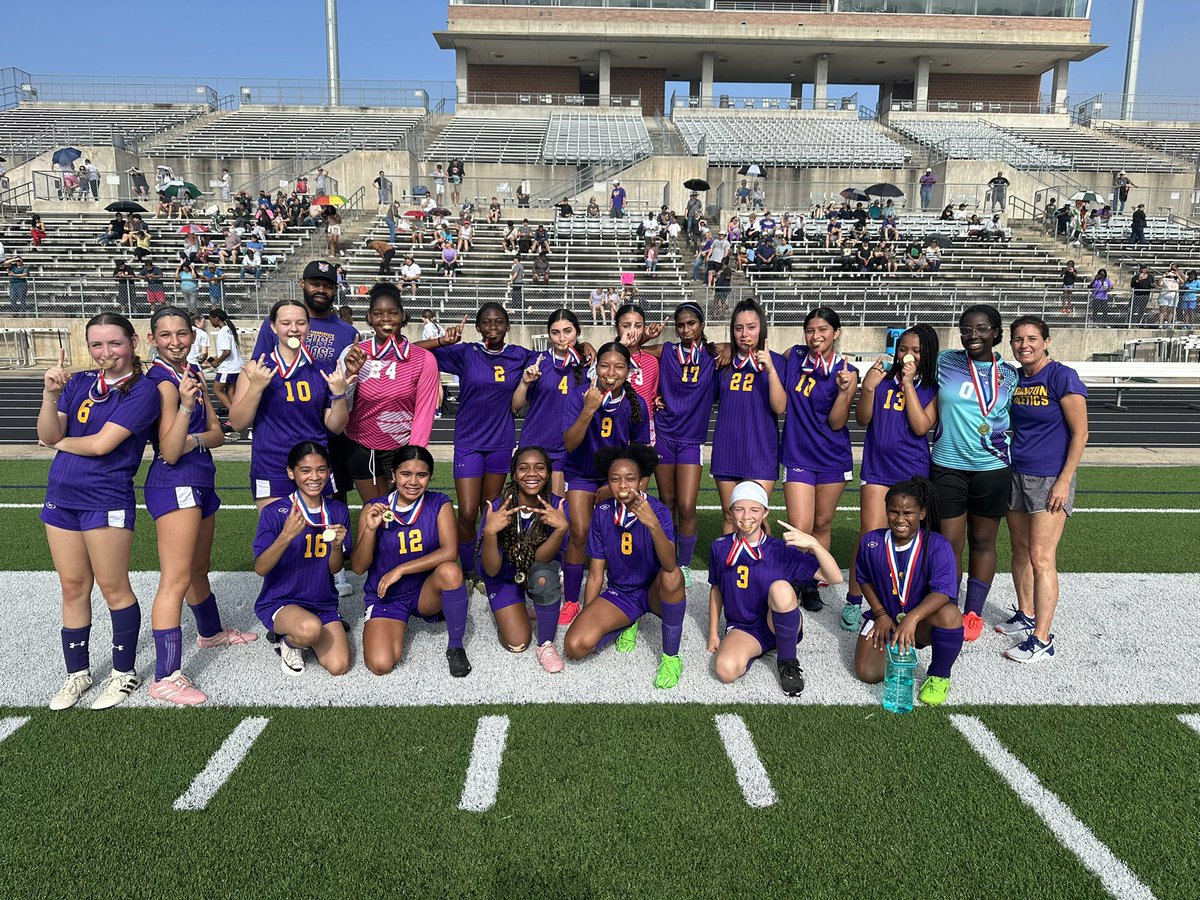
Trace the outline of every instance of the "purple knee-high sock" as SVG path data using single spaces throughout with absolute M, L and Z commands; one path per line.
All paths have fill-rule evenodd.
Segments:
M 135 661 L 138 637 L 141 623 L 141 613 L 139 605 L 136 603 L 123 609 L 109 610 L 112 623 L 113 670 L 120 672 L 131 673 L 135 671 Z
M 985 602 L 991 587 L 989 583 L 973 577 L 968 577 L 964 613 L 974 613 L 981 616 L 984 608 Z
M 678 565 L 690 567 L 697 541 L 697 535 L 687 535 L 679 534 L 677 537 L 677 555 Z
M 469 540 L 464 542 L 460 541 L 458 545 L 458 549 L 460 565 L 465 575 L 473 574 L 475 570 L 475 555 L 474 551 L 475 545 L 474 540 Z
M 221 632 L 223 627 L 217 603 L 214 594 L 210 593 L 205 599 L 194 605 L 188 605 L 195 619 L 198 634 L 204 637 L 211 637 Z
M 777 657 L 779 661 L 794 661 L 797 657 L 797 645 L 800 637 L 801 617 L 800 609 L 796 608 L 788 612 L 772 612 L 772 618 L 774 623 L 777 649 Z
M 609 632 L 603 635 L 597 642 L 592 652 L 597 653 L 615 641 L 628 626 L 626 626 Z
M 584 564 L 563 563 L 564 581 L 564 601 L 579 603 L 584 571 Z
M 68 675 L 90 669 L 89 648 L 91 625 L 80 628 L 61 628 L 61 639 L 64 658 Z
M 561 603 L 556 601 L 548 604 L 535 604 L 537 643 L 539 647 L 548 641 L 553 642 L 556 636 Z
M 466 588 L 464 586 L 443 591 L 442 596 L 442 609 L 447 623 L 448 643 L 448 648 L 462 648 L 467 619 L 468 597 Z
M 963 626 L 951 629 L 936 626 L 931 628 L 931 636 L 932 656 L 928 671 L 929 676 L 950 677 L 951 669 L 962 648 L 964 640 Z
M 181 669 L 181 651 L 182 639 L 180 626 L 169 629 L 154 629 L 152 633 L 155 645 L 156 654 L 155 669 L 155 681 L 161 680 L 166 677 Z
M 686 599 L 675 603 L 669 603 L 664 600 L 661 605 L 663 655 L 678 656 L 686 605 Z

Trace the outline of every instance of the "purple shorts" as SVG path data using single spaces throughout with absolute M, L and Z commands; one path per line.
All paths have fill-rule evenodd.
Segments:
M 167 514 L 178 510 L 199 508 L 203 520 L 215 514 L 221 504 L 214 488 L 181 487 L 145 487 L 145 504 L 152 518 L 156 520 Z
M 229 385 L 231 389 L 235 386 L 240 373 L 234 372 L 232 373 L 216 373 L 213 379 L 215 383 L 221 383 Z
M 655 447 L 658 452 L 660 465 L 701 465 L 701 444 L 676 441 L 660 436 Z
M 760 655 L 770 652 L 776 648 L 776 639 L 774 634 L 770 629 L 765 619 L 752 624 L 736 623 L 727 625 L 726 634 L 735 629 L 751 636 L 757 641 L 761 649 Z
M 607 600 L 619 609 L 632 623 L 637 622 L 645 613 L 650 612 L 649 599 L 649 588 L 640 588 L 632 591 L 619 588 L 609 585 L 600 593 L 599 597 Z
M 485 577 L 484 583 L 489 604 L 493 613 L 512 605 L 525 602 L 526 597 L 524 588 L 511 582 L 498 581 Z
M 407 622 L 412 615 L 423 619 L 418 611 L 419 598 L 426 580 L 432 572 L 423 572 L 404 578 L 404 589 L 395 597 L 382 601 L 375 593 L 364 593 L 365 619 L 382 618 Z M 426 621 L 432 621 L 434 617 L 427 617 Z
M 341 621 L 340 613 L 336 607 L 315 607 L 301 602 L 288 600 L 270 601 L 262 606 L 256 606 L 255 613 L 265 628 L 269 631 L 277 633 L 274 624 L 274 619 L 280 610 L 287 606 L 294 605 L 318 617 L 323 626 Z
M 853 472 L 839 472 L 811 469 L 800 467 L 784 467 L 785 476 L 784 483 L 798 483 L 813 486 L 848 482 L 852 478 Z
M 512 450 L 479 451 L 467 450 L 455 447 L 453 459 L 453 475 L 454 479 L 465 478 L 482 478 L 484 474 L 505 475 L 509 473 L 512 457 Z
M 87 510 L 63 507 L 50 503 L 45 503 L 39 517 L 45 524 L 65 530 L 80 532 L 109 527 L 123 528 L 134 531 L 136 507 L 112 510 Z
M 594 494 L 603 486 L 607 485 L 607 482 L 578 478 L 567 477 L 567 491 L 584 491 Z
M 254 500 L 285 497 L 297 489 L 293 481 L 285 477 L 276 477 L 260 478 L 252 475 L 251 480 L 252 495 Z M 322 493 L 322 497 L 331 498 L 336 494 L 336 479 L 331 475 L 329 481 Z

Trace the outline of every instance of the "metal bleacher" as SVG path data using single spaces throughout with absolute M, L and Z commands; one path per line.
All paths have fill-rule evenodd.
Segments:
M 68 142 L 83 146 L 111 144 L 115 133 L 130 140 L 140 140 L 158 131 L 175 126 L 208 111 L 206 106 L 163 104 L 68 104 L 33 102 L 24 102 L 12 108 L 0 111 L 0 155 L 10 156 L 19 153 L 31 155 Z
M 1142 172 L 1174 172 L 1187 171 L 1188 167 L 1178 160 L 1150 153 L 1132 154 L 1130 147 L 1105 135 L 1097 130 L 1078 127 L 1033 127 L 1006 129 L 1009 133 L 1069 159 L 1072 169 L 1084 171 L 1118 171 L 1124 169 Z
M 1200 126 L 1154 125 L 1141 126 L 1127 125 L 1117 122 L 1102 121 L 1097 123 L 1099 130 L 1112 133 L 1122 138 L 1171 155 L 1194 162 L 1200 158 Z
M 651 140 L 642 117 L 636 114 L 620 115 L 591 115 L 575 113 L 553 113 L 550 118 L 542 150 L 543 161 L 550 164 L 582 164 L 627 158 L 636 153 L 650 154 L 652 148 Z
M 746 112 L 735 115 L 707 115 L 678 111 L 673 119 L 691 155 L 706 154 L 713 165 L 739 165 L 752 161 L 770 166 L 896 168 L 903 166 L 910 155 L 902 145 L 855 119 L 794 117 L 771 113 Z
M 1015 167 L 1025 168 L 1062 169 L 1071 167 L 1071 159 L 1044 147 L 1033 141 L 1017 137 L 1010 132 L 983 121 L 948 120 L 942 121 L 929 119 L 909 120 L 893 118 L 889 120 L 889 126 L 914 141 L 925 146 L 936 147 L 945 157 L 953 159 L 990 159 L 1001 160 Z
M 458 158 L 475 162 L 517 163 L 537 163 L 541 160 L 549 119 L 532 117 L 494 117 L 455 115 L 442 129 L 429 146 L 425 156 L 426 160 L 442 160 Z

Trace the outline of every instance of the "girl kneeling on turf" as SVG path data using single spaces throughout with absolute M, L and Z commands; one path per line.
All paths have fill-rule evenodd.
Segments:
M 780 687 L 787 696 L 798 696 L 804 689 L 804 675 L 797 661 L 797 645 L 802 632 L 802 616 L 793 584 L 817 577 L 831 585 L 842 582 L 840 568 L 816 538 L 784 523 L 784 538 L 765 536 L 762 526 L 768 511 L 768 495 L 756 481 L 742 481 L 732 489 L 730 508 L 736 531 L 715 539 L 709 551 L 710 619 L 708 650 L 715 655 L 715 671 L 721 682 L 732 683 L 747 671 L 751 661 L 776 648 Z M 720 637 L 719 622 L 723 607 L 726 621 L 725 638 Z
M 467 615 L 468 597 L 462 570 L 457 561 L 457 527 L 453 507 L 447 494 L 428 490 L 434 467 L 433 457 L 425 447 L 409 445 L 396 450 L 393 472 L 395 490 L 366 504 L 360 516 L 357 542 L 351 557 L 351 570 L 358 574 L 368 573 L 363 592 L 366 611 L 363 639 L 363 657 L 369 669 L 379 676 L 389 673 L 402 657 L 409 618 L 415 613 L 430 622 L 443 614 L 447 623 L 448 641 L 447 658 L 451 676 L 464 678 L 472 670 L 463 646 Z
M 958 581 L 954 551 L 948 540 L 939 533 L 936 491 L 932 483 L 921 476 L 890 487 L 885 499 L 888 528 L 869 531 L 861 539 L 854 569 L 869 609 L 863 612 L 863 625 L 855 652 L 855 673 L 860 680 L 873 685 L 884 680 L 885 652 L 890 644 L 902 652 L 932 644 L 932 658 L 918 698 L 927 705 L 941 705 L 949 694 L 951 667 L 961 651 L 964 638 L 962 615 L 956 604 Z
M 552 456 L 543 448 L 534 446 L 520 449 L 513 458 L 509 481 L 500 497 L 484 507 L 479 556 L 484 584 L 502 646 L 515 653 L 523 652 L 531 641 L 531 628 L 524 602 L 527 596 L 533 601 L 537 619 L 537 658 L 546 673 L 560 672 L 564 664 L 554 645 L 561 600 L 560 564 L 569 529 L 565 499 L 551 493 Z
M 662 502 L 639 491 L 642 479 L 649 478 L 659 460 L 655 450 L 640 443 L 603 449 L 596 453 L 596 472 L 605 473 L 612 498 L 596 505 L 588 534 L 587 553 L 590 558 L 585 604 L 565 636 L 565 650 L 570 659 L 581 659 L 616 639 L 618 652 L 630 652 L 635 648 L 638 619 L 648 611 L 661 617 L 663 652 L 653 684 L 660 689 L 676 686 L 683 668 L 679 650 L 685 607 L 683 577 L 677 565 L 671 512 Z M 610 583 L 604 586 L 606 572 Z
M 346 630 L 339 613 L 334 574 L 343 568 L 345 546 L 350 543 L 348 528 L 350 522 L 348 508 L 339 501 L 322 498 L 330 477 L 330 463 L 327 448 L 313 441 L 301 441 L 288 454 L 286 470 L 296 489 L 289 495 L 269 503 L 262 509 L 254 542 L 255 573 L 265 578 L 254 610 L 266 629 L 281 638 L 276 647 L 284 674 L 299 676 L 304 670 L 303 648 L 311 648 L 324 668 L 332 675 L 343 675 L 350 667 L 350 653 Z

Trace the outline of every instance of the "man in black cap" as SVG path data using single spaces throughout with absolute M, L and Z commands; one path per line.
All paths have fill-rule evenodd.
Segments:
M 696 191 L 692 191 L 685 209 L 686 221 L 686 229 L 688 242 L 694 245 L 698 232 L 698 223 L 702 213 L 703 205 Z

